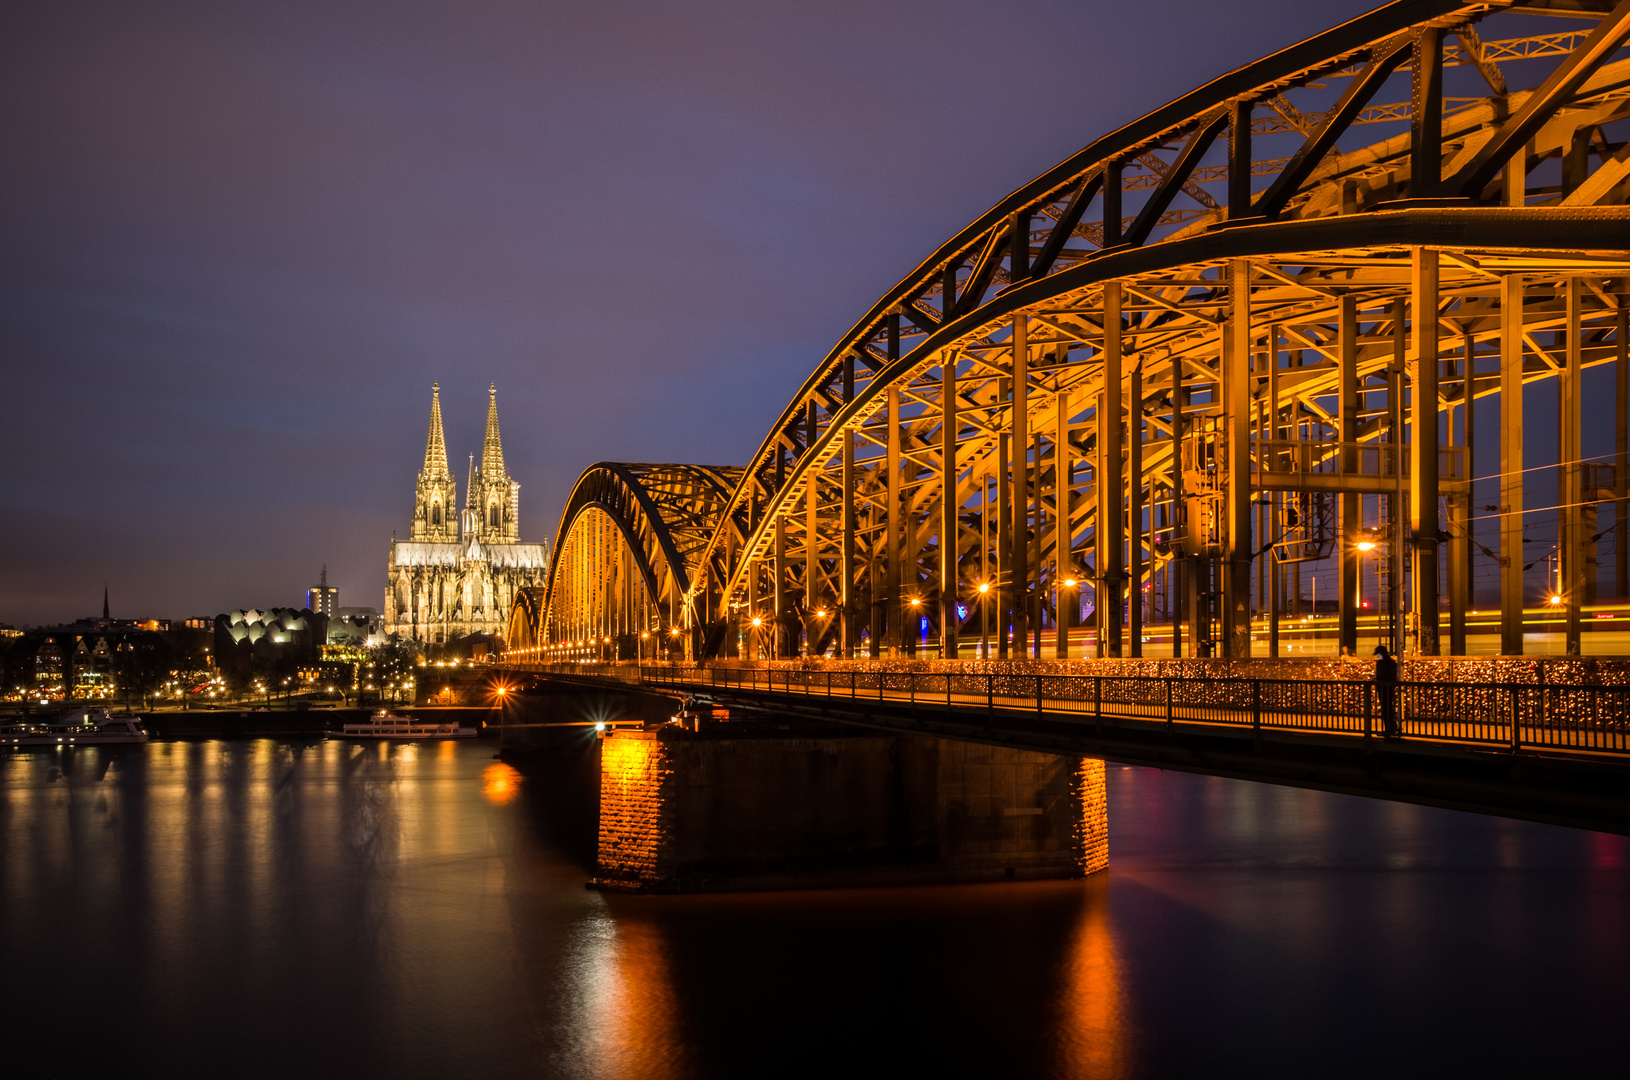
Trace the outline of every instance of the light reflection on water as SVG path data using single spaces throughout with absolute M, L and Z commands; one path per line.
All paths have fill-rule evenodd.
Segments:
M 71 1076 L 75 1060 L 128 1075 L 697 1077 L 850 1074 L 1060 1076 L 1512 1075 L 1589 1070 L 1606 1058 L 1630 995 L 1630 847 L 1623 838 L 1152 770 L 1110 769 L 1112 871 L 1085 882 L 663 898 L 586 892 L 581 839 L 549 798 L 584 776 L 494 762 L 490 743 L 389 746 L 260 740 L 98 748 L 0 757 L 0 1002 L 28 1024 L 13 1052 L 49 1054 L 49 1073 Z M 60 1003 L 115 1002 L 90 1025 Z

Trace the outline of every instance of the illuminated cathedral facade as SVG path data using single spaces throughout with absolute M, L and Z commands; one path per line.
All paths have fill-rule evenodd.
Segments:
M 423 468 L 418 478 L 409 541 L 392 538 L 388 567 L 384 632 L 424 642 L 441 642 L 475 633 L 502 634 L 518 590 L 546 585 L 548 545 L 520 542 L 518 485 L 505 471 L 494 388 L 490 387 L 485 437 L 479 467 L 471 456 L 463 508 L 459 509 L 456 480 L 449 468 L 439 400 L 439 384 L 433 384 L 430 424 Z

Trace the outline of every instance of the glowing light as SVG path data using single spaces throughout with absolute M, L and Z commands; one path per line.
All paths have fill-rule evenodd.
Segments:
M 1367 552 L 1375 549 L 1376 545 L 1373 541 L 1358 541 L 1355 546 L 1357 550 Z
M 757 627 L 761 626 L 762 620 L 758 617 L 754 617 L 752 620 L 752 626 Z
M 990 588 L 989 583 L 980 583 L 977 590 L 982 594 L 988 593 Z
M 595 726 L 595 732 L 604 732 L 606 729 L 606 725 L 604 721 L 596 721 Z
M 1559 595 L 1552 595 L 1549 602 L 1553 605 L 1560 605 L 1563 601 L 1563 597 Z
M 1077 579 L 1070 578 L 1063 582 L 1064 586 L 1072 588 L 1077 585 Z
M 920 606 L 922 602 L 920 598 L 913 597 L 910 601 L 911 606 Z

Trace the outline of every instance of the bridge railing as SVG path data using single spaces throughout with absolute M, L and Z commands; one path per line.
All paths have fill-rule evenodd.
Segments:
M 532 666 L 528 669 L 699 691 L 717 690 L 875 701 L 925 708 L 1029 715 L 1039 718 L 1079 717 L 1095 721 L 1197 725 L 1373 738 L 1383 735 L 1381 688 L 1369 681 L 1174 677 L 921 671 L 874 668 L 769 668 L 689 665 L 571 664 Z M 1630 756 L 1630 687 L 1508 683 L 1400 683 L 1393 692 L 1401 733 L 1408 739 L 1524 751 L 1580 752 Z

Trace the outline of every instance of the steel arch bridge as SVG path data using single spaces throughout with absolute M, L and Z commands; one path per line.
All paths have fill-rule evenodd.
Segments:
M 1354 647 L 1364 611 L 1382 640 L 1427 654 L 1464 651 L 1473 546 L 1499 561 L 1502 653 L 1522 652 L 1525 520 L 1555 517 L 1555 592 L 1572 654 L 1595 586 L 1600 505 L 1625 521 L 1627 328 L 1630 262 L 1630 3 L 1401 0 L 1229 73 L 1098 140 L 1009 196 L 929 255 L 867 312 L 812 370 L 744 469 L 596 465 L 585 473 L 563 515 L 548 592 L 515 644 L 554 660 L 598 656 L 636 630 L 678 640 L 690 655 L 903 655 L 927 648 L 951 658 L 975 635 L 997 656 L 1042 655 L 1044 626 L 1058 656 L 1088 609 L 1099 655 L 1138 655 L 1148 622 L 1170 623 L 1173 649 L 1250 656 L 1252 615 L 1284 613 L 1286 581 L 1305 564 L 1335 574 L 1340 645 Z M 1524 408 L 1537 398 L 1557 410 L 1558 445 L 1529 456 L 1557 464 L 1555 506 L 1524 508 Z M 1499 468 L 1474 488 L 1472 466 L 1480 398 L 1497 399 Z M 1615 400 L 1611 453 L 1583 453 L 1586 393 Z M 1491 520 L 1497 551 L 1476 541 L 1478 521 Z M 1617 586 L 1627 592 L 1624 542 L 1617 544 Z

